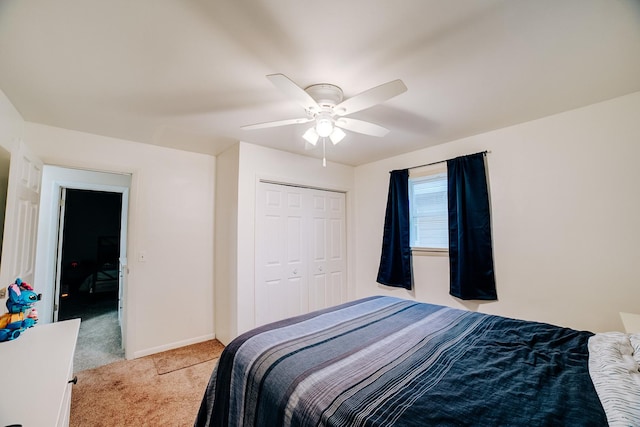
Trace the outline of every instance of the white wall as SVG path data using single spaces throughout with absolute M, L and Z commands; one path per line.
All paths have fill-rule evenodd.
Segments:
M 16 149 L 18 141 L 23 138 L 25 122 L 20 114 L 6 96 L 3 91 L 0 90 L 0 145 L 10 152 Z
M 538 320 L 591 331 L 621 330 L 620 311 L 639 312 L 640 286 L 638 267 L 640 260 L 640 166 L 640 92 L 598 104 L 399 156 L 356 168 L 356 237 L 357 263 L 356 280 L 359 297 L 375 294 L 390 294 L 435 303 L 530 320 Z M 389 171 L 490 149 L 487 159 L 491 201 L 496 279 L 499 301 L 480 305 L 455 299 L 448 294 L 448 257 L 413 256 L 415 288 L 413 293 L 384 287 L 375 283 L 380 254 Z
M 24 127 L 25 123 L 22 117 L 4 93 L 0 89 L 0 147 L 7 152 L 11 154 L 17 152 L 18 146 L 24 135 Z M 10 284 L 13 279 L 9 279 L 9 272 L 3 271 L 0 257 L 0 289 L 5 287 Z M 5 195 L 2 199 L 0 207 L 3 211 L 1 216 L 3 225 L 5 219 L 4 214 L 6 203 Z M 0 298 L 0 313 L 6 313 L 5 304 L 6 298 Z M 8 178 L 1 179 L 8 181 Z M 0 239 L 1 246 L 3 239 Z M 4 184 L 6 188 L 6 181 Z
M 234 292 L 236 316 L 228 319 L 228 323 L 215 325 L 217 337 L 234 337 L 254 327 L 254 291 L 255 277 L 254 260 L 255 244 L 254 231 L 256 192 L 256 184 L 261 179 L 268 179 L 276 182 L 297 184 L 307 186 L 346 192 L 347 206 L 347 247 L 349 263 L 348 268 L 349 297 L 355 296 L 353 268 L 352 264 L 354 243 L 352 230 L 354 209 L 353 202 L 354 167 L 329 162 L 324 169 L 320 160 L 240 142 L 238 149 L 237 227 L 235 281 L 216 283 L 216 295 L 221 292 Z M 224 184 L 224 179 L 219 175 L 217 183 L 217 192 Z M 231 291 L 220 288 L 231 287 Z
M 128 289 L 128 328 L 132 335 L 129 339 L 131 355 L 138 357 L 214 337 L 213 302 L 213 216 L 214 203 L 215 157 L 62 129 L 26 122 L 25 142 L 47 164 L 101 171 L 132 173 L 130 198 L 128 248 L 129 264 Z M 138 262 L 140 251 L 146 251 L 146 262 Z
M 216 157 L 215 221 L 215 312 L 216 338 L 223 343 L 227 344 L 237 336 L 237 287 L 238 255 L 238 214 L 239 144 L 234 145 Z

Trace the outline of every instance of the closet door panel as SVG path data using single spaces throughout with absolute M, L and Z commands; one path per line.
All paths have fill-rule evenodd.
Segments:
M 320 309 L 328 306 L 326 301 L 327 291 L 327 275 L 323 273 L 318 274 L 313 274 L 311 281 L 311 287 L 309 297 L 309 310 L 311 311 Z
M 256 249 L 256 279 L 255 290 L 256 302 L 255 306 L 256 326 L 307 312 L 308 308 L 308 294 L 306 281 L 304 239 L 304 210 L 302 196 L 299 189 L 261 183 L 257 194 L 256 217 Z
M 310 232 L 309 241 L 311 269 L 312 278 L 310 282 L 310 295 L 309 304 L 310 310 L 316 310 L 326 307 L 327 278 L 326 274 L 327 254 L 327 225 L 326 221 L 327 211 L 327 204 L 325 192 L 314 190 L 308 190 L 310 199 L 312 200 L 310 213 L 312 226 Z
M 326 270 L 329 277 L 327 291 L 327 306 L 338 304 L 347 301 L 347 287 L 346 274 L 347 270 L 346 247 L 345 194 L 341 193 L 328 193 L 327 227 L 327 250 L 328 254 L 327 261 Z
M 345 220 L 345 195 L 341 193 L 317 190 L 311 190 L 313 201 L 313 207 L 312 214 L 314 225 L 310 243 L 312 254 L 312 269 L 313 279 L 311 283 L 310 299 L 309 303 L 311 309 L 319 309 L 338 304 L 346 301 L 346 283 L 344 279 L 346 271 L 346 264 L 345 253 L 346 249 Z
M 328 289 L 327 293 L 328 299 L 326 303 L 327 307 L 339 304 L 346 301 L 347 296 L 345 274 L 342 272 L 334 272 L 330 275 L 329 280 Z

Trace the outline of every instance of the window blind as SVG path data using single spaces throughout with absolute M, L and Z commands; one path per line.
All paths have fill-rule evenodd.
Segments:
M 410 246 L 419 248 L 448 249 L 448 209 L 447 186 L 447 173 L 441 169 L 437 172 L 427 175 L 421 174 L 416 177 L 411 177 L 409 181 L 410 203 Z

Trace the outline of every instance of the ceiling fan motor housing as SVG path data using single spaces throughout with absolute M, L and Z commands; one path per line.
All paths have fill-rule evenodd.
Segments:
M 315 84 L 307 87 L 305 90 L 318 104 L 324 111 L 331 110 L 343 100 L 343 92 L 340 87 L 334 85 L 322 83 L 324 84 Z M 311 113 L 317 113 L 316 111 Z

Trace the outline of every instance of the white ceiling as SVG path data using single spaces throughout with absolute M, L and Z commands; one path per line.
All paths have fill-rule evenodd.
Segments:
M 384 103 L 352 115 L 391 129 L 386 137 L 378 138 L 350 133 L 339 145 L 327 148 L 327 159 L 346 164 L 357 165 L 459 138 L 535 119 L 640 90 L 640 0 L 259 0 L 0 0 L 0 87 L 26 121 L 216 155 L 238 140 L 321 158 L 323 149 L 306 150 L 302 135 L 308 124 L 250 131 L 239 129 L 243 125 L 305 116 L 302 108 L 274 87 L 265 76 L 282 72 L 302 87 L 317 83 L 331 83 L 342 87 L 346 98 L 393 79 L 403 79 L 409 91 Z

